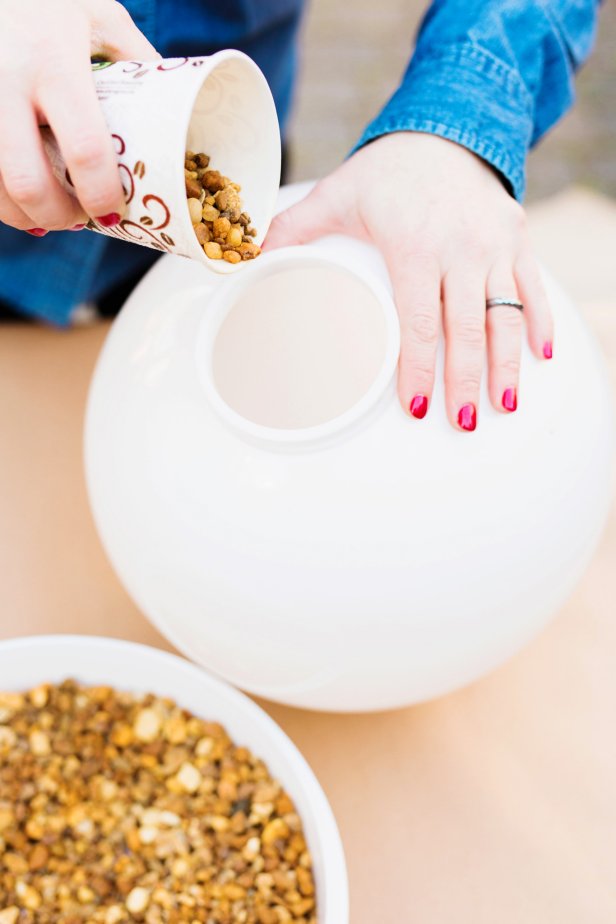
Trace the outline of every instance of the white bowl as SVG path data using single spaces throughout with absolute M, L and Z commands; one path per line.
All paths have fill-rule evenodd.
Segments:
M 347 874 L 340 836 L 328 802 L 314 774 L 293 743 L 264 711 L 244 695 L 179 657 L 147 646 L 114 639 L 84 636 L 54 635 L 23 638 L 0 642 L 0 691 L 24 691 L 43 682 L 58 682 L 69 677 L 87 685 L 107 684 L 122 690 L 168 697 L 197 716 L 222 723 L 235 742 L 248 747 L 266 763 L 272 775 L 279 780 L 294 801 L 303 823 L 307 842 L 313 858 L 317 892 L 318 924 L 347 924 L 349 918 Z

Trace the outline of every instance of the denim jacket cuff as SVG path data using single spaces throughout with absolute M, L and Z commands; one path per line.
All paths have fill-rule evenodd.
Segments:
M 414 55 L 401 85 L 377 117 L 367 127 L 351 153 L 380 136 L 399 131 L 413 131 L 434 134 L 464 146 L 493 166 L 502 176 L 510 192 L 521 202 L 525 188 L 525 162 L 533 131 L 533 101 L 518 72 L 477 45 L 467 43 L 455 46 L 420 48 Z

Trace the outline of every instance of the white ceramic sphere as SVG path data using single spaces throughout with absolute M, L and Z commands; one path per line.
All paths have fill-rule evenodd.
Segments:
M 276 701 L 310 708 L 343 711 L 387 709 L 437 696 L 479 677 L 513 654 L 545 624 L 570 593 L 592 554 L 607 513 L 611 483 L 612 411 L 602 358 L 582 318 L 553 280 L 545 279 L 556 323 L 555 359 L 541 363 L 523 347 L 519 410 L 510 416 L 491 409 L 484 386 L 475 433 L 455 431 L 445 418 L 441 345 L 434 398 L 424 421 L 409 420 L 399 405 L 394 386 L 399 333 L 385 268 L 374 248 L 344 238 L 329 238 L 312 245 L 262 256 L 249 269 L 230 280 L 213 279 L 200 267 L 174 257 L 164 257 L 134 292 L 115 323 L 102 352 L 91 388 L 86 429 L 86 468 L 92 506 L 100 534 L 117 573 L 144 613 L 189 657 L 242 688 Z M 247 289 L 310 265 L 327 268 L 333 264 L 355 277 L 380 307 L 384 342 L 381 363 L 369 388 L 332 420 L 305 428 L 281 429 L 245 420 L 222 400 L 211 374 L 211 349 L 226 314 Z M 351 363 L 348 342 L 334 331 L 323 342 L 323 375 L 331 372 L 332 349 Z M 306 190 L 297 186 L 282 191 L 283 206 Z M 240 383 L 250 398 L 251 381 Z M 297 385 L 290 370 L 289 393 Z

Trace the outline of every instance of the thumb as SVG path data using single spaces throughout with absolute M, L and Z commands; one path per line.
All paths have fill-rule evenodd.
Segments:
M 319 237 L 339 232 L 341 229 L 339 220 L 328 202 L 328 198 L 323 192 L 323 184 L 319 183 L 314 188 L 303 200 L 282 212 L 273 220 L 264 242 L 263 249 L 268 251 L 280 247 L 307 243 Z

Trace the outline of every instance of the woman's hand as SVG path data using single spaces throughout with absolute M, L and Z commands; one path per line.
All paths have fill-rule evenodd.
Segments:
M 465 148 L 432 135 L 402 132 L 381 137 L 357 152 L 337 170 L 317 184 L 308 197 L 276 218 L 267 236 L 266 248 L 305 243 L 325 234 L 342 233 L 375 243 L 385 258 L 393 286 L 401 327 L 401 348 L 398 383 L 399 398 L 406 413 L 423 419 L 432 395 L 441 311 L 446 343 L 445 379 L 447 412 L 452 425 L 464 430 L 474 430 L 487 340 L 490 401 L 496 409 L 505 413 L 516 410 L 523 318 L 518 308 L 506 306 L 486 309 L 486 299 L 500 297 L 522 300 L 530 345 L 537 358 L 552 357 L 552 319 L 527 234 L 523 209 L 510 197 L 492 169 Z
M 91 217 L 108 226 L 118 222 L 124 209 L 124 197 L 111 138 L 96 95 L 89 58 L 97 54 L 112 60 L 150 60 L 160 57 L 133 22 L 123 5 L 112 0 L 0 0 L 0 221 L 41 237 L 46 231 L 77 227 Z M 50 125 L 71 176 L 77 199 L 67 193 L 54 176 L 42 143 L 39 125 Z

